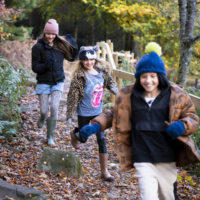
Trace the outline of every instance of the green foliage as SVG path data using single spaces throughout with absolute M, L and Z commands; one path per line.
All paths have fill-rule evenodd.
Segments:
M 28 13 L 29 15 L 32 11 L 34 7 L 35 8 L 37 7 L 39 2 L 41 1 L 37 0 L 25 0 L 21 1 L 17 0 L 9 0 L 9 2 L 6 2 L 6 5 L 9 7 L 16 7 L 14 8 L 19 9 L 23 11 L 20 15 L 19 18 L 20 20 L 28 17 Z
M 200 125 L 199 123 L 198 129 L 195 134 L 191 135 L 191 137 L 193 140 L 197 150 L 200 156 Z M 188 167 L 185 167 L 186 171 L 187 170 L 193 171 L 195 175 L 200 176 L 200 165 L 199 163 L 197 164 L 193 164 Z M 200 109 L 197 109 L 196 107 L 196 113 L 200 119 Z M 188 90 L 191 91 L 189 87 L 189 90 L 187 87 L 186 90 L 187 92 Z M 196 95 L 195 92 L 192 94 Z M 200 92 L 199 95 L 200 97 Z
M 194 95 L 200 97 L 200 90 L 195 88 L 196 87 L 187 87 L 186 86 L 185 91 Z
M 195 134 L 191 135 L 192 138 L 198 151 L 198 152 L 200 156 L 200 126 L 199 124 L 197 132 Z M 200 109 L 197 109 L 196 107 L 196 113 L 200 119 Z
M 30 37 L 30 36 L 32 32 L 32 28 L 24 27 L 17 27 L 14 25 L 17 20 L 15 19 L 21 20 L 28 17 L 28 13 L 29 15 L 31 13 L 33 8 L 34 8 L 39 5 L 38 4 L 39 0 L 25 0 L 21 1 L 15 0 L 9 0 L 11 1 L 6 1 L 6 4 L 9 9 L 5 7 L 5 5 L 3 3 L 2 6 L 0 5 L 0 12 L 2 7 L 4 6 L 5 8 L 2 10 L 8 10 L 7 13 L 4 18 L 3 30 L 5 34 L 7 37 L 6 39 L 13 40 L 18 40 L 23 41 L 25 38 Z M 1 19 L 0 17 L 0 21 L 1 23 Z M 11 8 L 14 7 L 15 9 Z
M 51 18 L 55 18 L 58 22 L 58 23 L 62 20 L 70 21 L 73 22 L 77 22 L 77 23 L 83 19 L 91 24 L 96 21 L 98 21 L 98 24 L 99 28 L 109 31 L 107 32 L 109 33 L 115 30 L 114 27 L 116 27 L 116 21 L 113 16 L 114 15 L 111 15 L 105 11 L 104 6 L 107 2 L 108 3 L 113 1 L 99 1 L 101 2 L 101 6 L 99 6 L 97 2 L 95 0 L 88 3 L 83 0 L 41 0 L 39 4 L 38 4 L 43 15 L 46 19 Z M 58 14 L 57 9 L 65 7 L 66 6 L 67 10 L 65 14 L 59 13 Z
M 105 88 L 103 94 L 103 105 L 105 105 L 109 103 L 110 103 L 110 91 L 109 90 Z
M 1 121 L 0 122 L 0 139 L 6 139 L 4 138 L 8 139 L 12 138 L 11 137 L 17 133 L 16 126 L 17 128 L 17 122 Z
M 21 79 L 20 74 L 20 73 L 14 70 L 7 60 L 3 59 L 0 57 L 0 107 L 0 121 L 1 119 L 0 123 L 0 134 L 1 138 L 4 137 L 10 136 L 16 133 L 16 130 L 19 125 L 21 121 L 20 114 L 20 108 L 18 104 L 18 101 L 22 95 L 22 94 L 26 92 L 25 87 L 23 87 L 24 82 L 24 78 L 22 77 Z
M 123 56 L 119 56 L 119 60 L 118 60 L 119 62 L 117 63 L 119 63 L 117 67 L 122 67 L 122 70 L 130 73 L 134 73 L 135 71 L 135 70 L 132 65 L 129 64 L 127 60 L 125 60 Z M 122 87 L 125 87 L 127 85 L 132 83 L 133 82 L 129 81 L 123 79 L 122 82 Z M 124 53 L 123 49 L 121 52 L 120 50 L 120 53 Z
M 8 21 L 12 21 L 16 19 L 16 18 L 20 16 L 18 15 L 22 13 L 21 12 L 20 10 L 16 10 L 12 8 L 10 8 L 8 9 L 5 5 L 4 0 L 0 2 L 0 26 L 1 24 L 0 29 L 0 40 L 4 40 L 8 38 L 7 37 L 11 34 L 9 33 L 4 30 L 7 25 Z
M 114 103 L 107 103 L 105 104 L 104 104 L 102 108 L 103 110 L 113 108 L 114 107 Z
M 32 32 L 33 27 L 32 29 L 32 27 L 26 28 L 25 28 L 21 26 L 22 27 L 17 27 L 11 24 L 10 26 L 5 26 L 4 30 L 6 31 L 4 32 L 10 33 L 10 36 L 7 38 L 10 40 L 17 40 L 24 41 L 25 39 L 26 38 L 30 36 Z

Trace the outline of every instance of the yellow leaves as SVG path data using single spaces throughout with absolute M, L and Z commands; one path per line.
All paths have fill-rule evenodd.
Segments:
M 193 186 L 197 185 L 196 184 L 195 182 L 191 181 L 189 181 L 189 184 Z
M 192 177 L 190 175 L 189 177 L 185 177 L 185 180 L 191 181 L 192 179 Z
M 83 167 L 83 171 L 84 173 L 88 173 L 90 172 L 86 171 Z
M 19 17 L 19 15 L 14 15 L 13 18 L 15 19 Z
M 181 174 L 182 177 L 184 175 L 188 172 L 184 170 Z
M 182 181 L 182 177 L 179 175 L 177 175 L 177 182 L 178 182 Z

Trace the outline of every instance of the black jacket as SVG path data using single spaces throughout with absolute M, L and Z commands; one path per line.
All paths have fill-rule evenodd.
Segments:
M 39 39 L 36 44 L 32 47 L 32 68 L 33 72 L 37 73 L 36 80 L 37 78 L 37 83 L 42 84 L 55 85 L 60 82 L 64 82 L 65 76 L 63 66 L 64 54 L 60 51 L 56 50 L 52 47 L 47 44 L 44 40 L 40 39 Z M 74 61 L 78 53 L 78 47 L 71 35 L 67 34 L 66 39 L 74 46 L 73 50 L 71 53 L 72 60 L 71 58 L 69 61 Z M 54 64 L 52 65 L 50 69 L 46 66 L 45 61 L 50 58 L 54 58 L 55 60 Z
M 170 136 L 166 133 L 164 121 L 169 121 L 169 108 L 170 92 L 169 86 L 163 90 L 156 98 L 153 103 L 151 107 L 147 104 L 141 93 L 134 89 L 133 88 L 133 93 L 131 97 L 132 117 L 132 128 L 133 156 L 134 162 L 148 162 L 152 163 L 169 162 L 177 162 L 177 140 L 172 140 Z

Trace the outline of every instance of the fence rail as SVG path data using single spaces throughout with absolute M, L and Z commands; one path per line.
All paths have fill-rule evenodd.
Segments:
M 124 56 L 127 61 L 130 62 L 137 62 L 137 59 L 134 59 L 134 54 L 130 54 L 129 52 L 121 53 L 117 52 L 113 52 L 113 42 L 112 44 L 110 40 L 105 41 L 107 42 L 97 42 L 97 44 L 100 48 L 101 49 L 97 52 L 99 56 L 101 55 L 102 59 L 103 57 L 105 60 L 107 55 L 108 60 L 111 65 L 112 69 L 112 74 L 111 74 L 113 78 L 118 84 L 119 89 L 123 88 L 122 87 L 122 79 L 125 80 L 130 81 L 134 83 L 135 82 L 135 78 L 133 73 L 126 72 L 121 69 L 123 68 L 117 68 L 118 64 L 118 57 L 120 56 Z M 200 97 L 194 96 L 196 95 L 189 94 L 190 97 L 195 106 L 195 108 L 200 109 Z M 115 97 L 112 93 L 111 95 L 111 102 L 114 103 L 115 99 Z

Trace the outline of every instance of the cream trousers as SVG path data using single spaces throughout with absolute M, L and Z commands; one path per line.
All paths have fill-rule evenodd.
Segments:
M 136 170 L 136 177 L 137 177 L 139 181 L 140 195 L 142 200 L 175 200 L 174 191 L 174 183 L 176 182 L 177 178 L 177 170 L 175 161 L 170 163 L 134 163 L 134 166 Z

